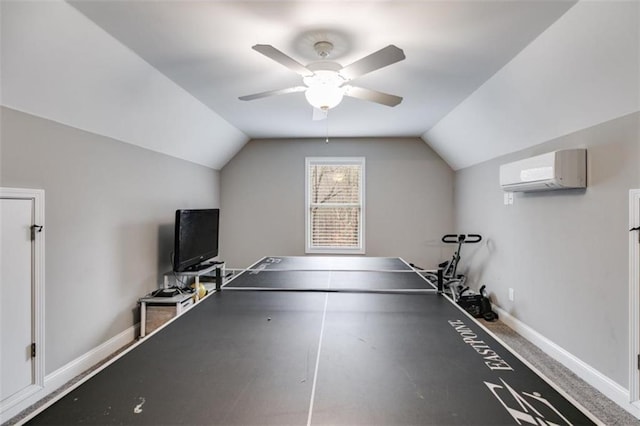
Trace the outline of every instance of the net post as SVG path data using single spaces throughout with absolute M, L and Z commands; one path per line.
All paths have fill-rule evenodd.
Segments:
M 216 291 L 221 291 L 222 285 L 222 269 L 219 265 L 215 270 L 215 287 Z
M 437 271 L 437 292 L 440 296 L 443 292 L 444 283 L 443 276 L 443 269 L 441 268 L 440 267 Z

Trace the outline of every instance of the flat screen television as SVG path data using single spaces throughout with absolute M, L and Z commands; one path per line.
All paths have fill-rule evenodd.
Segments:
M 176 211 L 175 220 L 175 236 L 174 245 L 173 268 L 175 272 L 196 271 L 203 268 L 202 262 L 218 256 L 219 210 L 220 209 L 183 209 Z

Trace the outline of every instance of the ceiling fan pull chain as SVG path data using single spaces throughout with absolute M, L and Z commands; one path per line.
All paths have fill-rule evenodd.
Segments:
M 327 110 L 325 111 L 326 115 L 325 121 L 326 123 L 326 135 L 325 144 L 328 144 L 329 142 L 329 111 Z

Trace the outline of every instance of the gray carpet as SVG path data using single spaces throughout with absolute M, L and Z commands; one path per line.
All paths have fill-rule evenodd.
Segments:
M 492 323 L 481 320 L 484 325 L 514 350 L 528 361 L 547 377 L 562 388 L 578 402 L 606 425 L 640 425 L 640 421 L 592 387 L 580 379 L 573 373 L 500 321 L 492 322 Z M 96 366 L 82 375 L 69 382 L 66 386 L 8 421 L 2 425 L 7 426 L 15 424 L 52 398 L 76 382 L 99 366 Z

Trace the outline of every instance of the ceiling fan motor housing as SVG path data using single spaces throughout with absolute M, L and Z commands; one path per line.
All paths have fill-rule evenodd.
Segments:
M 328 57 L 331 53 L 334 47 L 332 43 L 327 41 L 319 41 L 314 44 L 314 49 L 319 56 L 324 59 Z

